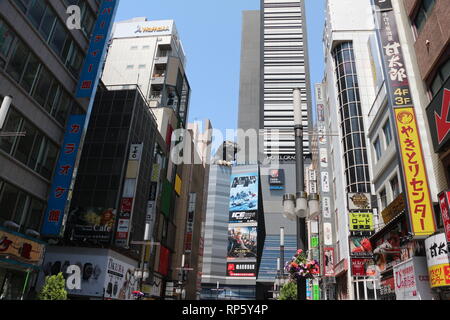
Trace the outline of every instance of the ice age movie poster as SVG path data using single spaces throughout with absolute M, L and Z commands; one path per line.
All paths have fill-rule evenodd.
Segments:
M 258 208 L 258 173 L 250 173 L 245 174 L 237 175 L 231 175 L 230 204 L 229 212 L 248 211 L 256 211 Z

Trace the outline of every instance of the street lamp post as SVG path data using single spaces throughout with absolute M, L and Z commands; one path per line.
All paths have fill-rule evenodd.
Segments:
M 296 194 L 285 194 L 283 197 L 284 216 L 291 220 L 296 220 L 297 240 L 297 248 L 306 251 L 307 249 L 306 219 L 308 212 L 311 214 L 315 214 L 318 210 L 318 196 L 311 194 L 308 200 L 308 195 L 305 191 L 303 148 L 303 131 L 302 120 L 301 93 L 299 87 L 293 90 L 294 110 L 294 123 L 295 139 L 296 161 Z M 306 300 L 306 278 L 300 278 L 297 281 L 297 288 L 298 300 Z

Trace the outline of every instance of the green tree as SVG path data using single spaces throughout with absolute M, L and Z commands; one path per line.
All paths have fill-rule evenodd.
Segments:
M 65 280 L 61 271 L 58 275 L 48 276 L 45 279 L 45 283 L 39 295 L 39 300 L 67 300 L 67 292 L 65 288 Z
M 297 300 L 297 285 L 295 281 L 289 281 L 288 283 L 284 284 L 280 291 L 280 295 L 278 299 L 279 300 Z

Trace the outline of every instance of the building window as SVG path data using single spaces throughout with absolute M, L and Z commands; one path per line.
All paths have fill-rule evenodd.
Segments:
M 424 26 L 431 13 L 431 12 L 434 7 L 436 0 L 422 0 L 417 13 L 413 21 L 413 23 L 418 32 L 420 32 Z
M 381 143 L 379 138 L 378 136 L 373 144 L 376 156 L 377 161 L 381 158 L 382 152 L 381 147 Z
M 386 147 L 388 147 L 389 146 L 391 141 L 392 141 L 392 135 L 391 131 L 390 122 L 388 119 L 387 121 L 383 127 L 384 137 L 385 137 Z
M 446 81 L 450 76 L 450 59 L 449 59 L 444 63 L 443 63 L 437 71 L 435 77 L 431 83 L 431 85 L 429 89 L 433 97 L 438 93 L 443 86 Z
M 399 187 L 399 183 L 397 175 L 390 181 L 390 183 L 393 196 L 393 199 L 397 198 L 400 192 Z
M 138 46 L 131 46 L 130 50 L 137 50 L 138 48 Z
M 341 123 L 340 124 L 343 138 L 342 142 L 344 149 L 344 157 L 346 165 L 347 192 L 370 192 L 370 179 L 368 165 L 368 161 L 365 138 L 365 134 L 357 73 L 355 59 L 352 42 L 343 42 L 337 46 L 332 52 L 335 64 L 336 85 L 338 90 L 339 110 Z
M 386 193 L 386 189 L 384 189 L 380 191 L 379 195 L 381 206 L 381 208 L 379 209 L 384 210 L 387 206 L 387 200 Z
M 134 65 L 127 65 L 126 68 L 127 69 L 129 70 L 134 69 Z
M 24 232 L 28 229 L 39 231 L 45 205 L 43 202 L 29 195 L 12 185 L 0 179 L 0 223 L 2 226 L 5 221 L 13 221 L 20 226 L 19 232 Z
M 0 137 L 0 149 L 24 164 L 50 181 L 58 154 L 58 147 L 52 142 L 30 122 L 19 114 L 14 108 L 11 108 L 6 119 L 4 129 L 8 132 L 26 132 L 26 135 L 22 137 Z

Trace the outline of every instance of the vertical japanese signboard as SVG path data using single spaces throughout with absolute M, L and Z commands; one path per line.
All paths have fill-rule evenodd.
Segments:
M 424 238 L 434 233 L 436 229 L 435 224 L 432 204 L 425 166 L 418 129 L 415 112 L 413 107 L 406 107 L 404 108 L 397 108 L 394 110 L 397 130 L 400 146 L 403 172 L 405 181 L 410 223 L 411 230 L 416 237 Z
M 99 75 L 106 52 L 107 44 L 109 40 L 110 34 L 117 9 L 119 0 L 103 0 L 99 10 L 99 15 L 93 30 L 89 48 L 84 63 L 77 88 L 76 97 L 81 98 L 88 98 L 93 96 L 94 91 L 97 87 L 99 79 Z
M 84 124 L 86 117 L 85 115 L 73 115 L 69 118 L 62 147 L 57 164 L 49 197 L 48 204 L 45 214 L 41 232 L 42 236 L 58 236 L 60 235 L 66 202 L 67 200 L 73 174 L 76 159 Z
M 116 246 L 126 247 L 128 245 L 135 199 L 139 174 L 140 165 L 143 149 L 143 143 L 139 144 L 131 144 L 130 151 L 126 174 L 126 178 L 124 184 L 120 208 L 118 215 L 118 222 L 115 239 Z
M 436 229 L 433 210 L 424 160 L 417 123 L 417 119 L 415 114 L 406 66 L 391 0 L 374 0 L 374 4 L 378 7 L 380 42 L 389 101 L 393 109 L 392 116 L 397 128 L 397 147 L 403 175 L 402 183 L 407 195 L 407 207 L 409 215 L 409 229 L 415 239 L 422 239 L 434 233 Z
M 427 259 L 429 279 L 430 279 L 430 286 L 433 288 L 439 287 L 450 286 L 450 267 L 449 248 L 444 234 L 443 233 L 430 237 L 425 240 L 425 246 Z
M 450 191 L 443 191 L 445 192 L 441 192 L 438 196 L 442 219 L 444 226 L 444 232 L 446 239 L 447 242 L 450 243 L 450 220 L 449 203 Z

